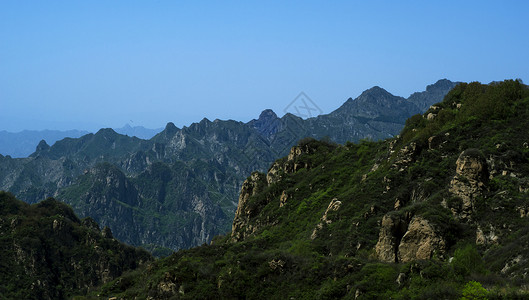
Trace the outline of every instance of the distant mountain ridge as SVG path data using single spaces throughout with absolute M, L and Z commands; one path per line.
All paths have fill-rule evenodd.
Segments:
M 134 136 L 143 139 L 149 139 L 156 135 L 158 133 L 164 129 L 162 128 L 152 129 L 146 128 L 142 126 L 131 126 L 130 124 L 126 124 L 126 125 L 120 128 L 114 128 L 114 131 L 121 134 L 130 136 Z
M 431 105 L 440 101 L 456 83 L 441 79 L 423 92 L 414 94 L 407 99 L 395 96 L 378 87 L 367 90 L 354 100 L 350 99 L 334 112 L 305 120 L 289 113 L 280 118 L 271 110 L 264 110 L 259 117 L 246 123 L 230 120 L 204 120 L 179 129 L 172 123 L 149 140 L 119 134 L 111 129 L 102 129 L 95 133 L 76 138 L 66 138 L 50 146 L 42 142 L 30 157 L 18 159 L 0 156 L 0 189 L 8 190 L 24 201 L 33 203 L 52 196 L 71 205 L 81 217 L 90 216 L 103 226 L 110 226 L 116 238 L 133 245 L 155 244 L 174 249 L 187 248 L 207 242 L 215 235 L 228 231 L 237 205 L 237 199 L 243 180 L 254 170 L 266 171 L 274 160 L 284 155 L 301 139 L 308 137 L 319 139 L 324 138 L 340 143 L 365 139 L 379 140 L 399 134 L 407 118 L 422 111 L 418 105 Z
M 34 130 L 25 130 L 23 131 L 14 133 L 6 131 L 0 131 L 0 154 L 7 156 L 8 155 L 14 158 L 21 158 L 26 157 L 35 151 L 35 147 L 40 141 L 45 140 L 50 144 L 52 144 L 67 137 L 77 138 L 89 133 L 88 131 L 76 130 L 61 131 L 57 130 L 44 130 L 40 131 Z
M 25 130 L 17 132 L 0 131 L 0 154 L 6 156 L 8 155 L 14 158 L 22 158 L 27 157 L 35 151 L 35 147 L 43 140 L 49 145 L 53 145 L 57 141 L 67 138 L 78 138 L 90 133 L 88 131 L 72 129 L 64 131 L 58 130 Z M 132 126 L 128 124 L 120 128 L 113 129 L 118 133 L 142 139 L 149 139 L 158 133 L 163 130 L 163 128 L 153 129 L 146 128 L 142 126 Z

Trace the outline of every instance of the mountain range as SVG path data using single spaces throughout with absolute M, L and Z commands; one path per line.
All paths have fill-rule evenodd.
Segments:
M 398 136 L 377 141 L 367 139 L 339 144 L 327 139 L 304 138 L 291 147 L 286 156 L 273 161 L 265 171 L 253 171 L 243 182 L 229 232 L 217 236 L 209 243 L 176 252 L 167 257 L 154 260 L 146 251 L 121 244 L 114 238 L 110 227 L 101 228 L 91 217 L 79 219 L 68 205 L 51 198 L 30 205 L 17 199 L 10 193 L 0 192 L 0 298 L 13 299 L 370 299 L 528 299 L 529 247 L 529 133 L 526 129 L 529 118 L 529 87 L 514 79 L 485 85 L 477 82 L 457 84 L 440 102 L 430 106 L 426 112 L 410 116 Z M 129 182 L 109 175 L 104 182 L 97 182 L 99 169 L 108 174 L 121 172 L 117 166 L 107 162 L 98 169 L 88 169 L 86 184 L 99 184 L 101 194 L 112 194 L 120 186 L 127 192 L 135 191 L 126 185 L 132 184 L 138 194 L 128 194 L 128 200 L 160 190 L 157 186 L 141 190 L 135 175 Z
M 275 161 L 265 172 L 254 172 L 243 182 L 231 232 L 215 238 L 211 244 L 180 251 L 120 277 L 97 290 L 97 295 L 127 299 L 528 299 L 529 248 L 529 134 L 527 130 L 529 115 L 529 87 L 518 81 L 508 80 L 486 85 L 477 82 L 458 84 L 441 102 L 430 107 L 425 113 L 412 116 L 398 136 L 380 141 L 348 142 L 342 145 L 327 141 L 304 139 L 290 149 L 288 155 Z
M 80 217 L 90 216 L 101 225 L 111 228 L 116 238 L 131 245 L 141 245 L 155 253 L 168 253 L 168 249 L 175 250 L 207 243 L 216 235 L 229 231 L 237 205 L 237 198 L 243 181 L 253 170 L 265 171 L 274 160 L 289 153 L 291 147 L 301 139 L 308 137 L 342 143 L 364 139 L 379 140 L 397 135 L 409 117 L 440 101 L 456 84 L 445 79 L 427 87 L 425 91 L 413 94 L 407 99 L 393 95 L 379 87 L 368 89 L 355 99 L 349 99 L 339 108 L 329 114 L 306 119 L 288 113 L 280 118 L 272 110 L 264 110 L 258 118 L 246 123 L 229 120 L 225 121 L 204 119 L 187 127 L 179 128 L 171 123 L 149 140 L 119 134 L 109 128 L 77 138 L 66 138 L 51 145 L 42 140 L 34 153 L 25 158 L 13 158 L 0 155 L 0 189 L 9 191 L 27 203 L 35 203 L 50 196 L 69 204 Z
M 8 156 L 8 155 L 14 158 L 22 158 L 27 157 L 34 152 L 36 147 L 40 141 L 44 140 L 49 144 L 53 144 L 57 141 L 67 138 L 77 138 L 89 133 L 88 131 L 82 130 L 69 130 L 65 131 L 57 130 L 22 130 L 24 131 L 16 132 L 0 131 L 0 155 Z M 132 126 L 128 124 L 120 128 L 114 128 L 116 132 L 124 135 L 133 136 L 143 139 L 149 139 L 158 133 L 163 130 L 163 128 L 155 129 L 149 129 L 142 126 Z
M 34 152 L 36 147 L 41 140 L 45 140 L 52 144 L 66 137 L 77 138 L 89 133 L 87 131 L 75 130 L 62 131 L 56 130 L 44 130 L 40 131 L 34 130 L 23 130 L 25 131 L 16 132 L 0 131 L 0 155 L 8 156 L 8 155 L 14 158 L 21 158 L 29 156 L 30 154 Z

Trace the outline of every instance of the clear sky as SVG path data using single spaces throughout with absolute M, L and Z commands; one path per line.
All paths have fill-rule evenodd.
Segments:
M 529 78 L 529 1 L 260 1 L 216 1 L 12 1 L 0 1 L 0 130 L 17 131 L 25 129 L 76 129 L 95 130 L 101 127 L 120 127 L 127 123 L 153 128 L 163 127 L 170 120 L 180 127 L 203 119 L 232 119 L 246 121 L 257 117 L 263 109 L 271 108 L 280 115 L 292 100 L 303 90 L 326 114 L 336 109 L 349 97 L 356 97 L 364 90 L 376 85 L 404 98 L 441 78 L 457 81 L 479 81 L 484 83 L 509 78 L 520 78 L 527 83 Z

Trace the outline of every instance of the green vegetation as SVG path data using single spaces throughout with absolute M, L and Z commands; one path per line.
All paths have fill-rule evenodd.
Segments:
M 397 134 L 402 128 L 405 119 L 439 101 L 456 84 L 445 79 L 427 87 L 425 92 L 414 94 L 407 99 L 395 96 L 378 87 L 365 92 L 355 100 L 351 99 L 332 113 L 304 120 L 289 113 L 280 118 L 270 110 L 263 111 L 259 118 L 246 123 L 229 120 L 201 121 L 179 129 L 172 123 L 150 140 L 143 140 L 119 134 L 110 129 L 102 129 L 95 133 L 76 138 L 66 138 L 49 146 L 42 142 L 30 157 L 18 159 L 0 156 L 0 189 L 11 192 L 24 202 L 35 203 L 51 196 L 70 205 L 80 217 L 89 216 L 112 229 L 116 238 L 132 245 L 149 247 L 157 245 L 175 250 L 196 246 L 210 241 L 212 237 L 229 231 L 237 205 L 238 193 L 245 178 L 254 171 L 265 171 L 274 160 L 289 153 L 290 148 L 300 139 L 308 136 L 327 139 L 342 143 L 367 137 L 376 140 Z M 309 206 L 319 204 L 311 199 Z
M 115 240 L 104 237 L 92 220 L 78 220 L 68 207 L 51 200 L 32 206 L 15 201 L 6 193 L 0 195 L 10 201 L 2 201 L 1 247 L 15 259 L 1 259 L 1 268 L 22 275 L 15 280 L 4 275 L 0 297 L 28 297 L 21 286 L 30 286 L 36 279 L 51 282 L 53 294 L 36 297 L 110 298 L 139 299 L 422 299 L 527 299 L 527 275 L 529 271 L 529 205 L 527 201 L 529 188 L 529 88 L 517 81 L 507 81 L 488 85 L 476 83 L 460 84 L 439 103 L 422 115 L 412 116 L 398 138 L 378 142 L 367 140 L 339 145 L 326 140 L 303 139 L 288 157 L 277 160 L 266 177 L 253 174 L 246 183 L 245 201 L 235 219 L 240 224 L 231 234 L 215 237 L 212 244 L 180 251 L 137 268 L 120 260 L 122 251 L 110 246 Z M 100 165 L 80 179 L 82 189 L 71 188 L 64 191 L 71 197 L 82 197 L 88 193 L 101 193 L 98 197 L 85 199 L 102 199 L 125 208 L 142 207 L 154 215 L 156 220 L 178 228 L 180 222 L 198 219 L 188 212 L 164 217 L 160 212 L 164 210 L 173 211 L 186 205 L 178 195 L 204 195 L 223 202 L 215 188 L 225 188 L 221 183 L 208 181 L 218 174 L 203 161 L 153 163 L 147 171 L 131 180 L 110 164 Z M 118 268 L 121 277 L 111 280 L 93 279 L 93 285 L 105 283 L 95 291 L 83 286 L 91 267 L 72 268 L 72 262 L 100 261 L 102 256 L 112 267 L 129 266 L 128 271 Z M 110 181 L 113 186 L 141 187 L 142 199 L 132 189 L 122 189 L 130 196 L 124 197 L 108 187 Z M 57 245 L 61 251 L 43 254 L 35 249 L 53 249 L 51 237 L 64 236 Z M 40 265 L 31 268 L 42 257 L 61 266 L 51 271 Z M 76 246 L 90 244 L 84 236 L 100 238 L 98 249 Z M 184 179 L 206 173 L 191 185 L 183 185 Z M 29 260 L 16 256 L 19 247 L 35 259 Z M 200 141 L 194 140 L 187 145 L 199 153 Z M 42 269 L 56 277 L 48 278 L 34 270 Z M 16 228 L 16 240 L 12 235 L 12 223 Z M 201 127 L 197 125 L 188 130 L 200 131 Z M 61 276 L 66 272 L 75 276 Z M 203 224 L 190 222 L 197 227 Z
M 342 145 L 308 139 L 299 142 L 301 154 L 278 160 L 277 180 L 271 184 L 256 182 L 258 193 L 251 195 L 242 210 L 245 217 L 244 238 L 234 243 L 230 234 L 215 238 L 213 244 L 181 251 L 104 285 L 98 293 L 106 297 L 173 299 L 227 298 L 232 299 L 390 299 L 515 299 L 529 297 L 526 290 L 526 275 L 529 269 L 529 258 L 525 250 L 529 247 L 529 223 L 527 198 L 529 173 L 528 127 L 529 113 L 529 90 L 517 80 L 487 85 L 476 83 L 458 85 L 443 101 L 424 114 L 410 118 L 399 138 L 380 142 L 364 141 Z M 427 237 L 443 239 L 443 246 L 438 246 L 428 259 L 404 259 L 398 263 L 382 262 L 375 250 L 381 234 L 383 216 L 404 224 L 389 231 L 397 244 L 407 238 L 408 246 L 426 242 L 428 238 L 414 240 L 405 235 L 414 217 L 419 217 L 435 231 Z M 456 173 L 456 161 L 462 155 L 486 163 L 483 167 L 487 176 L 477 185 L 480 190 L 471 198 L 472 206 L 452 190 Z M 472 180 L 460 175 L 461 185 L 470 185 Z
M 68 299 L 74 294 L 84 294 L 92 291 L 95 287 L 115 278 L 125 271 L 136 269 L 141 263 L 153 260 L 147 251 L 124 245 L 112 238 L 103 236 L 97 224 L 89 218 L 80 220 L 67 205 L 50 198 L 37 204 L 30 205 L 16 199 L 10 194 L 0 190 L 0 299 Z

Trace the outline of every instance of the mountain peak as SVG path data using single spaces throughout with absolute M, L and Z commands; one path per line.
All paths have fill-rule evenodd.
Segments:
M 95 134 L 98 135 L 105 135 L 105 136 L 109 135 L 113 135 L 118 134 L 111 128 L 102 128 Z
M 416 92 L 412 94 L 408 97 L 408 100 L 416 105 L 421 111 L 425 111 L 432 105 L 436 103 L 441 102 L 446 94 L 460 82 L 453 82 L 447 79 L 440 79 L 435 83 L 427 86 L 425 91 L 421 92 Z
M 384 89 L 378 86 L 376 86 L 364 91 L 360 96 L 360 97 L 365 96 L 371 96 L 375 97 L 377 96 L 388 95 L 393 96 L 393 95 Z
M 49 150 L 50 147 L 47 142 L 44 139 L 40 141 L 36 148 L 35 152 L 43 152 Z
M 176 131 L 178 129 L 173 122 L 168 122 L 164 130 L 167 131 Z
M 445 78 L 439 80 L 435 83 L 427 86 L 426 89 L 427 92 L 432 92 L 430 91 L 436 90 L 443 89 L 441 90 L 449 89 L 453 88 L 453 87 L 455 83 Z
M 168 122 L 165 127 L 165 129 L 159 134 L 162 134 L 167 137 L 171 137 L 174 136 L 179 129 L 175 125 L 173 122 Z
M 258 120 L 261 121 L 268 121 L 278 119 L 278 117 L 275 112 L 271 109 L 266 109 L 261 112 L 261 113 Z
M 269 109 L 264 109 L 261 113 L 258 119 L 252 120 L 247 124 L 254 128 L 262 135 L 269 137 L 278 132 L 281 126 L 280 120 L 273 110 Z

